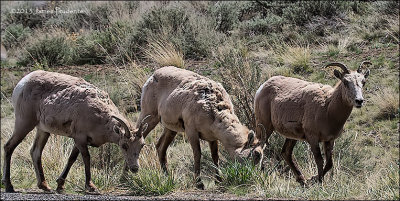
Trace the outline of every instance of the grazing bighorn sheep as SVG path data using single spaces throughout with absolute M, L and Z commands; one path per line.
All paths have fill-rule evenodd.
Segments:
M 94 191 L 97 187 L 91 182 L 90 167 L 90 157 L 87 145 L 96 147 L 108 142 L 119 144 L 125 157 L 129 169 L 135 173 L 138 169 L 138 162 L 132 153 L 138 152 L 138 147 L 132 146 L 139 142 L 143 143 L 143 139 L 131 135 L 131 131 L 133 127 L 119 111 L 109 97 L 107 93 L 80 78 L 75 77 L 63 74 L 39 70 L 30 73 L 20 80 L 13 92 L 12 99 L 15 115 L 15 125 L 13 134 L 4 146 L 4 159 L 3 182 L 6 188 L 6 192 L 15 192 L 10 180 L 10 167 L 11 157 L 14 150 L 31 130 L 36 127 L 37 131 L 31 152 L 39 188 L 46 191 L 50 191 L 44 176 L 41 160 L 42 151 L 49 137 L 50 133 L 66 136 L 74 139 L 75 144 L 68 160 L 68 162 L 63 172 L 57 180 L 58 186 L 56 191 L 63 191 L 65 179 L 72 165 L 76 160 L 80 152 L 85 166 L 85 174 L 86 178 L 85 187 L 90 191 Z
M 263 125 L 257 128 L 257 134 L 263 127 L 265 130 L 265 139 L 261 139 L 266 142 L 273 131 L 275 130 L 285 137 L 287 137 L 282 149 L 282 156 L 294 173 L 297 181 L 304 185 L 306 181 L 303 175 L 298 168 L 296 163 L 292 157 L 292 152 L 297 140 L 303 140 L 309 143 L 317 165 L 318 171 L 318 175 L 311 178 L 312 182 L 316 180 L 322 182 L 324 175 L 333 167 L 332 154 L 334 140 L 340 136 L 344 125 L 352 110 L 353 106 L 360 108 L 363 104 L 364 99 L 362 94 L 362 90 L 370 71 L 361 72 L 364 64 L 371 64 L 369 61 L 363 61 L 357 71 L 349 71 L 347 67 L 340 63 L 333 63 L 326 65 L 340 67 L 343 71 L 334 70 L 334 75 L 340 80 L 333 89 L 330 85 L 325 85 L 304 81 L 299 79 L 281 76 L 274 76 L 260 86 L 256 93 L 255 100 L 255 113 L 257 125 Z M 324 163 L 319 146 L 319 142 L 323 142 L 325 150 L 326 162 L 324 169 L 323 167 Z
M 204 189 L 204 186 L 199 177 L 201 152 L 199 138 L 209 142 L 213 163 L 218 167 L 218 140 L 220 141 L 231 156 L 242 161 L 243 158 L 252 157 L 254 163 L 259 164 L 262 157 L 262 150 L 261 145 L 255 137 L 255 133 L 240 123 L 238 118 L 234 112 L 232 103 L 229 96 L 221 84 L 190 71 L 171 66 L 167 66 L 156 70 L 143 86 L 141 98 L 141 112 L 138 121 L 136 133 L 143 133 L 144 138 L 160 121 L 164 127 L 162 135 L 156 145 L 158 155 L 161 166 L 164 171 L 167 171 L 167 163 L 166 152 L 168 147 L 174 139 L 177 132 L 185 132 L 192 149 L 194 156 L 194 169 L 197 188 Z M 147 130 L 143 131 L 140 125 L 145 119 L 148 124 Z

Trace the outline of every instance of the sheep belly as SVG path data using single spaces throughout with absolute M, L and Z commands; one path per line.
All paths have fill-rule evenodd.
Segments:
M 292 139 L 301 140 L 305 140 L 305 133 L 303 127 L 302 121 L 303 113 L 303 105 L 293 100 L 288 100 L 284 101 L 282 100 L 278 100 L 272 104 L 272 111 L 271 119 L 273 126 L 277 132 L 286 137 Z

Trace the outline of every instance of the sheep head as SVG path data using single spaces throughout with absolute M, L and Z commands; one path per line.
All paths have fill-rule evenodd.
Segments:
M 242 149 L 239 154 L 239 158 L 243 160 L 243 159 L 252 160 L 253 164 L 260 167 L 263 156 L 263 150 L 264 146 L 256 139 L 255 133 L 253 130 L 249 130 L 248 137 L 247 141 Z
M 132 133 L 134 133 L 131 128 L 133 127 L 129 124 L 126 124 L 124 121 L 119 118 L 115 116 L 111 116 L 119 123 L 114 124 L 113 128 L 114 132 L 120 135 L 119 145 L 125 158 L 126 162 L 126 168 L 130 170 L 132 172 L 137 172 L 139 168 L 139 155 L 140 151 L 144 145 L 145 144 L 142 135 L 132 135 Z
M 343 64 L 339 63 L 331 63 L 325 67 L 334 66 L 340 67 L 343 71 L 341 72 L 335 69 L 334 72 L 335 77 L 341 80 L 343 84 L 342 97 L 349 105 L 354 106 L 358 108 L 361 108 L 364 102 L 363 94 L 362 89 L 366 82 L 366 80 L 370 73 L 369 68 L 363 71 L 364 65 L 371 65 L 371 62 L 367 61 L 363 61 L 360 65 L 357 71 L 349 71 L 347 67 Z

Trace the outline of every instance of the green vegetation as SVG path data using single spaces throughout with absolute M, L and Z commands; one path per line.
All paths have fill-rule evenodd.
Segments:
M 176 186 L 176 182 L 173 173 L 166 175 L 158 169 L 145 169 L 135 174 L 129 172 L 124 185 L 128 187 L 129 190 L 132 195 L 163 195 L 167 193 L 172 192 Z
M 261 84 L 273 75 L 283 75 L 331 85 L 337 82 L 332 68 L 324 68 L 329 62 L 342 62 L 355 71 L 362 60 L 369 60 L 373 63 L 370 76 L 364 88 L 365 106 L 359 110 L 355 108 L 346 123 L 341 137 L 336 140 L 334 151 L 334 167 L 327 175 L 323 184 L 316 184 L 304 189 L 295 180 L 293 174 L 279 155 L 285 139 L 275 132 L 269 139 L 270 144 L 264 152 L 263 171 L 248 163 L 242 164 L 229 159 L 221 146 L 219 170 L 222 182 L 215 181 L 215 170 L 207 143 L 201 142 L 202 154 L 201 177 L 208 192 L 215 193 L 221 192 L 252 197 L 286 199 L 399 199 L 399 136 L 398 132 L 399 112 L 399 1 L 360 2 L 334 1 L 277 1 L 213 2 L 209 1 L 177 2 L 69 2 L 61 1 L 45 3 L 43 9 L 81 10 L 76 13 L 11 13 L 13 9 L 33 9 L 33 2 L 11 2 L 1 1 L 1 38 L 8 55 L 7 61 L 1 61 L 1 148 L 12 135 L 14 124 L 13 108 L 11 104 L 12 92 L 17 83 L 26 73 L 39 69 L 65 73 L 83 78 L 106 91 L 117 106 L 133 123 L 137 120 L 140 109 L 141 88 L 151 73 L 163 65 L 173 65 L 191 70 L 220 82 L 231 96 L 235 111 L 241 121 L 250 128 L 255 128 L 253 105 L 255 92 Z M 140 157 L 141 168 L 137 174 L 123 173 L 124 161 L 117 145 L 107 144 L 99 148 L 90 148 L 93 180 L 102 193 L 125 192 L 132 195 L 160 195 L 196 189 L 193 174 L 193 154 L 184 134 L 179 133 L 167 152 L 169 175 L 164 174 L 160 169 L 155 145 L 163 130 L 160 124 L 148 136 Z M 73 145 L 72 139 L 51 135 L 43 153 L 43 164 L 45 175 L 50 187 L 55 188 L 57 178 L 62 171 Z M 13 155 L 11 173 L 15 189 L 36 188 L 35 175 L 29 149 L 36 133 L 34 129 L 17 148 Z M 294 156 L 307 179 L 318 172 L 308 144 L 300 141 L 294 149 Z M 67 193 L 81 193 L 84 189 L 84 167 L 80 156 L 70 172 L 65 185 Z M 1 165 L 4 158 L 1 154 Z

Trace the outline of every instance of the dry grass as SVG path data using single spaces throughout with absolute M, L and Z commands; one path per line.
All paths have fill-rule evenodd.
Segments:
M 395 118 L 399 113 L 399 93 L 394 90 L 394 89 L 387 87 L 382 90 L 379 91 L 374 95 L 371 98 L 372 103 L 377 106 L 377 110 L 375 113 L 375 117 L 379 119 L 383 118 L 387 119 L 391 118 Z
M 305 72 L 310 72 L 310 68 L 311 52 L 308 45 L 296 45 L 294 46 L 285 44 L 287 45 L 281 47 L 283 47 L 283 48 L 277 51 L 277 55 L 280 60 L 286 65 L 293 69 L 294 73 Z
M 144 50 L 144 51 L 146 55 L 149 59 L 154 61 L 160 65 L 161 66 L 175 66 L 180 68 L 184 68 L 184 56 L 182 52 L 175 47 L 172 43 L 167 41 L 168 40 L 160 39 L 154 39 L 153 37 L 153 39 L 149 41 L 148 48 Z

